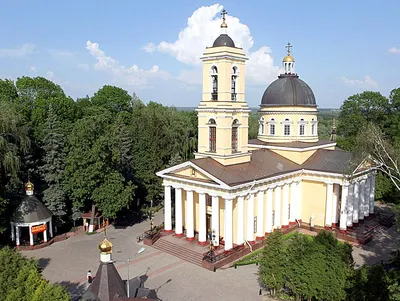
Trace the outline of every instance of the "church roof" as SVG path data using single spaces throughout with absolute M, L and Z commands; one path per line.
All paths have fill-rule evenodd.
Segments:
M 310 170 L 320 171 L 325 172 L 337 173 L 348 174 L 354 171 L 355 167 L 354 164 L 358 164 L 360 160 L 354 156 L 354 153 L 338 149 L 332 150 L 323 149 L 319 149 L 307 160 L 302 164 L 302 168 Z
M 226 34 L 221 34 L 214 42 L 212 47 L 219 47 L 224 46 L 231 47 L 235 47 L 235 44 L 231 37 L 230 37 Z
M 114 264 L 111 262 L 109 263 L 101 263 L 95 276 L 92 283 L 82 297 L 83 300 L 92 301 L 103 301 L 124 300 L 117 298 L 122 298 L 127 296 L 125 287 L 125 283 L 122 279 L 117 270 Z
M 42 221 L 47 219 L 51 217 L 52 213 L 41 201 L 37 199 L 35 195 L 26 195 L 20 204 L 14 212 L 12 216 L 11 221 L 15 223 L 32 223 Z

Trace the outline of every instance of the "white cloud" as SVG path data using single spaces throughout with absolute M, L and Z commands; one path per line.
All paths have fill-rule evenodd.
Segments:
M 150 78 L 169 79 L 170 75 L 166 71 L 160 70 L 158 66 L 154 65 L 151 69 L 147 70 L 141 69 L 136 65 L 132 65 L 132 66 L 128 68 L 121 64 L 116 60 L 111 57 L 106 55 L 104 51 L 100 49 L 99 44 L 91 41 L 86 41 L 86 48 L 92 56 L 96 58 L 97 61 L 94 66 L 95 70 L 109 72 L 117 83 L 123 85 L 146 87 L 148 87 L 149 83 L 148 81 Z
M 341 77 L 341 79 L 345 84 L 349 86 L 368 87 L 377 87 L 378 85 L 379 84 L 370 77 L 369 75 L 365 76 L 363 80 L 354 79 L 350 79 L 346 77 Z
M 400 54 L 400 48 L 393 47 L 389 49 L 388 48 L 388 53 L 395 54 Z
M 33 44 L 25 44 L 18 48 L 6 48 L 0 49 L 0 57 L 22 58 L 28 55 L 33 53 L 35 49 L 35 45 Z
M 66 58 L 75 57 L 76 55 L 75 53 L 69 50 L 50 49 L 49 49 L 48 52 L 52 57 L 59 58 Z
M 37 67 L 35 66 L 29 66 L 29 71 L 32 72 L 36 72 L 37 71 Z
M 47 71 L 45 76 L 46 76 L 47 79 L 52 80 L 54 77 L 54 72 L 50 71 Z
M 76 67 L 79 69 L 84 70 L 89 70 L 89 65 L 87 64 L 81 63 L 80 65 L 79 63 Z
M 221 20 L 219 14 L 223 7 L 220 3 L 209 6 L 204 6 L 197 9 L 188 19 L 186 27 L 179 33 L 178 39 L 174 42 L 170 42 L 162 41 L 157 45 L 150 43 L 142 48 L 147 52 L 152 52 L 156 50 L 163 53 L 169 53 L 179 61 L 189 65 L 201 65 L 200 58 L 206 47 L 211 45 L 220 33 L 220 28 Z M 273 59 L 271 55 L 270 47 L 264 46 L 255 51 L 250 51 L 254 43 L 249 29 L 247 25 L 240 23 L 239 19 L 229 15 L 225 18 L 228 25 L 228 34 L 234 40 L 236 47 L 242 47 L 249 57 L 247 64 L 247 78 L 250 83 L 256 84 L 261 83 L 265 85 L 274 80 L 279 73 L 280 67 L 274 65 Z

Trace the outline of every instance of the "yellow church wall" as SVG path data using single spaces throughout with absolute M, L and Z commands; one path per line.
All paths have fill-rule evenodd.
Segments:
M 195 232 L 198 232 L 200 227 L 199 226 L 199 197 L 198 193 L 194 192 L 194 222 Z
M 286 150 L 282 150 L 272 149 L 270 150 L 294 162 L 298 164 L 301 164 L 305 162 L 311 155 L 315 153 L 316 150 L 315 150 L 300 152 Z
M 175 174 L 179 175 L 184 176 L 190 177 L 194 179 L 209 180 L 211 180 L 196 169 L 194 175 L 192 173 L 192 169 L 191 167 L 186 169 L 176 172 Z
M 220 236 L 224 236 L 224 199 L 220 197 L 219 198 L 219 216 Z
M 186 211 L 187 205 L 186 203 L 187 199 L 187 192 L 184 190 L 182 190 L 182 206 L 183 218 L 182 222 L 183 220 L 183 226 L 186 230 L 187 220 L 187 216 L 188 216 Z
M 314 216 L 314 222 L 315 226 L 324 226 L 325 224 L 326 185 L 324 183 L 315 181 L 303 180 L 302 183 L 302 200 L 301 219 L 306 223 L 310 223 L 311 216 Z
M 234 198 L 236 199 L 232 200 L 233 204 L 232 203 L 233 211 L 233 227 L 232 231 L 233 237 L 233 243 L 236 244 L 237 244 L 237 225 L 238 211 L 237 202 L 237 198 Z

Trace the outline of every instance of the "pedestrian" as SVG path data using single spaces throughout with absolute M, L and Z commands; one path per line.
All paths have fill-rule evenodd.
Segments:
M 87 279 L 88 283 L 92 283 L 93 277 L 91 273 L 91 271 L 90 269 L 87 273 Z

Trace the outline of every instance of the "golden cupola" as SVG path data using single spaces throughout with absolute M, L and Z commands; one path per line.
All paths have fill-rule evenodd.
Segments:
M 30 181 L 29 177 L 28 180 L 26 184 L 25 185 L 25 190 L 27 195 L 33 195 L 34 189 L 34 184 L 31 182 Z
M 103 253 L 107 254 L 111 254 L 112 252 L 113 244 L 105 237 L 103 241 L 101 242 L 99 246 L 99 250 Z

